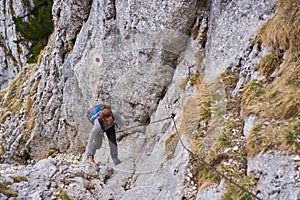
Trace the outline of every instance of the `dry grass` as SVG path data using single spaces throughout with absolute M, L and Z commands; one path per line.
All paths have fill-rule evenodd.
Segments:
M 210 93 L 207 86 L 202 82 L 202 78 L 199 74 L 191 77 L 189 81 L 193 86 L 197 87 L 197 93 L 196 97 L 192 97 L 188 99 L 185 103 L 183 107 L 181 120 L 179 129 L 179 133 L 183 134 L 190 139 L 191 146 L 191 150 L 196 156 L 203 157 L 203 155 L 200 155 L 202 151 L 203 145 L 206 139 L 204 133 L 207 129 L 212 114 L 211 107 L 211 98 Z M 196 158 L 196 159 L 192 157 L 190 162 L 193 166 L 193 172 L 195 179 L 199 186 L 201 188 L 212 184 L 218 182 L 218 177 L 208 169 Z M 174 135 L 170 135 L 165 144 L 166 149 L 171 149 L 175 146 L 173 145 L 178 143 L 178 138 Z M 206 143 L 210 143 L 210 141 L 206 141 Z
M 28 65 L 17 75 L 7 88 L 6 90 L 2 91 L 1 96 L 3 99 L 1 103 L 1 107 L 6 108 L 10 108 L 10 109 L 13 113 L 17 113 L 23 105 L 22 104 L 24 100 L 24 99 L 29 100 L 27 99 L 31 97 L 29 96 L 25 98 L 24 98 L 23 94 L 26 93 L 30 93 L 27 95 L 33 95 L 36 93 L 37 87 L 39 83 L 40 79 L 38 79 L 33 83 L 32 87 L 29 88 L 30 92 L 24 90 L 24 83 L 35 73 L 37 69 L 37 65 Z M 27 111 L 30 110 L 30 106 L 28 103 L 26 107 L 25 105 Z
M 28 178 L 24 176 L 11 176 L 10 179 L 11 177 L 14 181 L 15 182 L 24 182 L 28 181 Z
M 198 190 L 200 190 L 200 191 L 212 185 L 220 182 L 220 177 L 213 172 L 204 164 L 200 163 L 198 168 L 197 181 L 198 186 Z
M 189 137 L 189 138 L 193 138 L 192 135 L 193 132 L 197 131 L 200 126 L 200 121 L 203 115 L 203 109 L 207 109 L 203 104 L 206 100 L 208 96 L 209 99 L 209 94 L 206 88 L 206 92 L 205 90 L 205 86 L 201 85 L 202 77 L 198 73 L 190 78 L 191 85 L 198 85 L 197 88 L 198 92 L 197 93 L 197 97 L 192 97 L 187 100 L 184 104 L 183 109 L 181 120 L 181 127 L 179 127 L 179 132 Z
M 280 55 L 285 55 L 283 70 L 281 70 L 276 79 L 264 88 L 265 93 L 258 96 L 257 98 L 255 91 L 243 93 L 243 108 L 245 111 L 245 115 L 253 113 L 262 118 L 271 119 L 288 119 L 296 117 L 300 115 L 300 44 L 300 6 L 298 1 L 294 0 L 281 0 L 277 7 L 277 12 L 273 19 L 266 23 L 257 36 L 256 42 L 272 48 L 272 53 L 264 58 L 262 60 L 259 67 L 261 72 L 266 76 L 269 76 L 272 72 L 278 68 L 278 63 L 283 62 Z M 256 96 L 256 99 L 251 99 L 251 104 L 249 101 L 249 97 L 246 95 Z
M 247 110 L 247 107 L 249 107 L 255 104 L 258 98 L 259 97 L 263 94 L 265 93 L 265 92 L 261 83 L 260 83 L 256 80 L 252 80 L 254 81 L 249 82 L 244 88 L 242 92 L 242 94 L 241 103 L 244 108 L 244 114 L 247 115 L 248 115 L 250 111 Z
M 300 116 L 300 65 L 292 65 L 286 67 L 283 72 L 281 77 L 272 82 L 267 88 L 263 89 L 260 83 L 254 83 L 250 82 L 246 88 L 246 90 L 243 94 L 242 101 L 242 105 L 244 110 L 244 114 L 247 115 L 251 113 L 258 115 L 261 118 L 270 119 L 289 119 L 295 117 Z
M 272 149 L 285 151 L 291 153 L 299 154 L 300 140 L 300 125 L 299 121 L 300 105 L 300 62 L 299 58 L 300 54 L 300 16 L 299 6 L 295 0 L 282 0 L 277 6 L 277 12 L 275 17 L 271 20 L 262 28 L 257 37 L 255 42 L 264 47 L 271 47 L 270 54 L 263 58 L 259 64 L 258 69 L 268 80 L 264 82 L 253 80 L 244 87 L 241 95 L 237 97 L 236 102 L 232 102 L 237 107 L 241 106 L 244 116 L 254 114 L 263 121 L 256 124 L 251 131 L 247 141 L 241 141 L 241 137 L 243 124 L 235 121 L 224 122 L 223 115 L 238 112 L 240 109 L 234 110 L 231 104 L 230 105 L 221 103 L 217 104 L 218 100 L 226 99 L 235 87 L 238 80 L 236 73 L 226 72 L 221 75 L 227 96 L 223 96 L 222 91 L 218 92 L 219 85 L 200 88 L 201 83 L 194 84 L 199 87 L 198 92 L 199 96 L 189 105 L 195 109 L 189 108 L 191 112 L 199 113 L 198 119 L 206 124 L 206 134 L 198 137 L 190 137 L 196 139 L 192 141 L 193 152 L 204 159 L 208 163 L 234 180 L 239 184 L 251 191 L 255 191 L 257 183 L 253 176 L 246 174 L 247 161 L 247 157 Z M 217 177 L 204 165 L 198 161 L 196 171 L 193 173 L 197 179 L 198 187 L 201 189 L 219 181 Z M 221 199 L 252 199 L 249 195 L 243 192 L 231 184 L 227 184 L 228 187 Z M 225 153 L 225 149 L 232 148 L 235 142 L 242 142 L 239 147 L 239 151 L 232 151 Z M 189 131 L 195 130 L 198 123 L 195 117 L 194 125 L 192 123 Z M 276 78 L 272 80 L 271 75 L 277 73 Z M 272 123 L 268 125 L 262 125 L 266 121 Z M 228 165 L 229 160 L 237 161 Z M 201 131 L 201 126 L 197 129 L 197 133 Z M 232 134 L 234 128 L 236 136 Z
M 2 112 L 3 113 L 0 119 L 0 123 L 3 124 L 6 120 L 7 118 L 11 116 L 12 113 L 11 112 L 6 109 L 8 108 L 4 108 Z
M 4 154 L 4 149 L 2 145 L 0 143 L 0 156 L 3 156 Z
M 266 151 L 271 149 L 275 150 L 279 150 L 291 153 L 292 154 L 300 154 L 300 118 L 294 118 L 287 121 L 277 122 L 272 124 L 268 126 L 264 126 L 258 123 L 251 131 L 247 143 L 246 147 L 248 155 L 251 157 L 259 153 L 262 153 Z
M 268 150 L 278 150 L 290 153 L 299 153 L 299 143 L 287 142 L 288 133 L 297 133 L 299 136 L 299 131 L 293 129 L 293 126 L 299 125 L 300 107 L 300 92 L 299 79 L 300 65 L 290 65 L 285 68 L 281 77 L 272 82 L 268 87 L 264 89 L 264 93 L 249 101 L 249 97 L 256 95 L 252 90 L 252 94 L 243 95 L 243 98 L 248 99 L 243 105 L 245 115 L 252 113 L 258 116 L 262 121 L 255 125 L 250 134 L 247 140 L 247 151 L 249 156 L 253 156 L 261 152 L 264 152 Z M 262 125 L 264 121 L 273 123 L 267 126 Z M 273 124 L 274 121 L 279 123 Z
M 175 151 L 178 143 L 179 142 L 179 138 L 178 134 L 174 133 L 173 133 L 169 135 L 165 142 L 165 152 L 167 156 L 167 158 L 168 160 L 173 158 L 174 156 Z
M 28 130 L 32 130 L 34 126 L 35 122 L 35 118 L 33 115 L 32 117 L 28 119 L 27 126 Z
M 18 120 L 21 116 L 25 121 L 19 124 L 21 128 L 22 134 L 22 142 L 27 142 L 30 137 L 31 131 L 34 127 L 35 118 L 32 112 L 32 106 L 35 100 L 35 94 L 37 90 L 39 82 L 40 82 L 40 78 L 38 78 L 34 81 L 29 82 L 30 79 L 37 70 L 37 66 L 35 64 L 27 65 L 14 79 L 10 84 L 5 91 L 5 93 L 0 93 L 3 98 L 0 105 L 4 109 L 0 113 L 0 122 L 4 124 L 4 123 L 8 117 L 11 117 L 11 120 Z M 22 108 L 24 109 L 24 113 L 19 113 Z M 4 130 L 10 125 L 5 124 Z M 4 141 L 1 145 L 5 146 Z
M 231 92 L 234 90 L 239 79 L 239 73 L 235 71 L 236 72 L 229 71 L 231 70 L 226 70 L 225 72 L 220 75 L 222 81 L 226 87 L 225 86 L 227 96 L 231 96 Z
M 3 182 L 1 183 L 0 184 L 0 193 L 1 193 L 7 196 L 8 197 L 17 197 L 18 195 L 18 194 L 10 189 L 11 182 Z
M 33 84 L 30 89 L 30 94 L 33 95 L 36 93 L 41 79 L 40 77 L 38 78 L 37 78 Z
M 237 199 L 244 200 L 250 200 L 254 198 L 249 194 L 245 192 L 242 191 L 242 190 L 231 184 L 230 184 L 224 193 L 222 197 L 222 200 L 233 200 Z M 256 190 L 257 180 L 253 177 L 255 176 L 244 176 L 243 178 L 238 181 L 236 183 L 245 188 L 248 188 L 249 191 L 254 190 L 254 191 Z
M 281 56 L 276 54 L 276 53 L 273 52 L 263 58 L 260 63 L 258 67 L 258 69 L 261 73 L 262 74 L 268 79 L 272 74 L 275 70 L 279 68 L 281 59 Z
M 7 87 L 6 89 L 0 91 L 0 97 L 1 101 L 3 100 L 8 91 Z M 2 102 L 0 102 L 0 103 L 1 103 Z
M 187 101 L 183 107 L 183 110 L 180 124 L 182 125 L 179 128 L 179 132 L 190 138 L 191 138 L 191 133 L 192 133 L 197 130 L 200 125 L 200 108 L 199 104 L 196 99 L 196 98 L 191 97 L 191 98 L 187 100 Z
M 276 10 L 277 10 L 276 14 L 273 19 L 266 23 L 257 36 L 255 41 L 263 44 L 269 47 L 271 47 L 277 52 L 282 51 L 289 52 L 288 62 L 292 62 L 299 58 L 300 36 L 300 6 L 298 0 L 281 0 L 278 4 Z

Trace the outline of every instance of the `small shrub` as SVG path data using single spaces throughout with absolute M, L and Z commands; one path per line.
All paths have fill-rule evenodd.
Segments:
M 51 0 L 47 0 L 39 1 L 41 0 L 36 0 L 34 1 L 35 7 L 33 11 L 31 11 L 31 15 L 29 17 L 29 22 L 25 22 L 22 17 L 13 17 L 13 20 L 16 26 L 16 30 L 21 33 L 21 34 L 25 39 L 30 40 L 37 41 L 44 38 L 48 37 L 50 33 L 52 33 L 53 29 L 52 12 L 52 7 L 53 1 Z
M 28 63 L 34 63 L 38 61 L 38 57 L 41 51 L 47 44 L 47 39 L 39 39 L 41 40 L 37 40 L 39 41 L 29 49 L 31 53 L 31 55 L 28 59 Z
M 53 0 L 34 0 L 35 8 L 31 12 L 27 23 L 22 17 L 12 17 L 17 30 L 22 36 L 25 40 L 29 41 L 34 45 L 30 49 L 30 54 L 28 58 L 28 63 L 36 62 L 39 54 L 41 50 L 47 43 L 48 36 L 53 32 L 53 28 L 52 11 Z

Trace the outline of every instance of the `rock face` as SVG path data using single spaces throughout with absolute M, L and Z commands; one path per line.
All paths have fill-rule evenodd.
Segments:
M 295 156 L 283 156 L 276 152 L 269 152 L 262 155 L 258 155 L 248 160 L 248 172 L 254 172 L 259 180 L 258 187 L 258 196 L 263 199 L 266 197 L 271 200 L 272 199 L 298 199 L 300 192 L 299 184 L 300 180 L 300 176 L 299 163 L 300 159 L 299 155 Z
M 277 1 L 276 0 L 268 1 L 263 0 L 255 1 L 226 1 L 212 0 L 210 4 L 210 15 L 215 17 L 210 17 L 208 35 L 208 39 L 206 47 L 206 66 L 205 75 L 208 80 L 217 76 L 228 68 L 232 68 L 244 66 L 248 67 L 248 70 L 253 72 L 253 66 L 257 66 L 257 63 L 253 63 L 250 67 L 245 65 L 246 60 L 242 58 L 246 57 L 248 58 L 249 54 L 252 50 L 252 44 L 254 38 L 262 24 L 267 20 L 274 15 L 274 6 Z M 255 56 L 253 56 L 251 60 L 256 61 Z
M 25 80 L 10 93 L 18 97 L 19 104 L 9 101 L 10 95 L 1 95 L 1 115 L 7 115 L 0 127 L 0 154 L 2 163 L 20 162 L 24 165 L 0 164 L 0 184 L 10 183 L 13 193 L 3 192 L 0 197 L 4 199 L 15 196 L 21 199 L 53 199 L 68 195 L 75 199 L 221 199 L 226 186 L 223 179 L 220 184 L 200 191 L 192 171 L 189 167 L 190 155 L 186 148 L 192 149 L 189 138 L 182 134 L 170 152 L 166 152 L 167 142 L 173 134 L 178 134 L 176 126 L 188 126 L 180 123 L 184 115 L 182 111 L 190 98 L 196 96 L 198 88 L 194 86 L 193 78 L 202 73 L 205 81 L 210 84 L 223 72 L 228 68 L 241 70 L 241 76 L 233 96 L 238 94 L 242 85 L 255 77 L 254 69 L 263 54 L 253 47 L 253 39 L 263 24 L 274 15 L 274 6 L 277 1 L 251 1 L 245 0 L 229 1 L 215 0 L 206 2 L 201 0 L 181 1 L 172 0 L 160 1 L 69 0 L 63 1 L 54 0 L 52 11 L 55 29 L 37 64 L 30 67 L 25 67 L 28 44 L 15 44 L 11 42 L 19 37 L 12 24 L 12 8 L 17 16 L 26 15 L 32 3 L 26 4 L 22 1 L 13 1 L 5 0 L 1 5 L 1 10 L 5 15 L 0 23 L 0 29 L 4 35 L 0 40 L 1 89 L 20 71 L 25 72 L 18 75 Z M 140 125 L 139 128 L 118 135 L 119 154 L 122 164 L 115 166 L 111 164 L 107 140 L 94 157 L 101 167 L 97 170 L 87 164 L 85 158 L 85 149 L 91 126 L 85 116 L 86 111 L 97 102 L 109 103 L 131 126 Z M 286 187 L 279 196 L 274 194 L 274 198 L 283 197 L 297 199 L 297 195 L 287 196 L 290 191 L 299 191 L 299 178 L 288 181 L 280 181 L 275 187 Z M 265 174 L 256 176 L 263 179 L 258 184 L 261 198 L 266 199 L 276 189 L 263 187 L 274 179 Z M 248 163 L 248 170 L 259 173 L 259 165 L 271 166 L 273 159 L 261 159 L 257 156 Z M 289 163 L 291 158 L 282 156 L 284 164 L 277 170 L 285 170 L 285 164 Z M 244 131 L 249 133 L 254 120 L 246 119 L 248 125 Z M 215 100 L 214 105 L 224 101 L 222 94 Z M 7 109 L 2 106 L 17 107 L 17 111 Z M 51 156 L 48 152 L 59 152 L 58 156 Z M 292 172 L 298 177 L 299 169 Z M 211 86 L 211 94 L 216 94 L 213 88 Z M 11 52 L 13 59 L 6 52 Z M 224 93 L 223 88 L 216 88 Z M 267 173 L 264 167 L 261 172 Z M 14 87 L 10 85 L 9 92 Z M 232 149 L 237 151 L 239 147 Z
M 22 39 L 16 31 L 12 18 L 13 17 L 19 17 L 27 15 L 32 5 L 23 0 L 19 0 L 13 1 L 9 0 L 1 1 L 0 8 L 1 15 L 0 20 L 0 67 L 0 90 L 4 89 L 24 66 L 27 60 L 25 55 L 28 54 L 28 47 L 31 45 L 19 39 Z

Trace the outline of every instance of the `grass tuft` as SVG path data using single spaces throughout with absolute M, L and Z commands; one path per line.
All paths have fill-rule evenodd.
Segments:
M 63 200 L 72 200 L 71 196 L 70 198 L 69 196 L 66 191 L 65 191 L 61 188 L 59 188 L 58 191 L 57 198 Z
M 271 149 L 274 150 L 283 151 L 287 152 L 291 154 L 300 154 L 300 137 L 299 139 L 300 131 L 300 118 L 292 118 L 292 119 L 281 121 L 267 125 L 262 126 L 261 124 L 257 124 L 251 131 L 247 140 L 246 148 L 247 150 L 248 156 L 252 157 L 253 156 L 259 153 L 261 153 Z
M 11 190 L 9 186 L 11 185 L 11 182 L 4 182 L 0 183 L 0 193 L 1 193 L 9 197 L 17 197 L 18 195 L 17 193 Z
M 300 36 L 300 15 L 299 2 L 296 0 L 281 0 L 277 6 L 276 10 L 276 14 L 273 19 L 266 23 L 257 35 L 255 42 L 260 43 L 273 48 L 275 52 L 286 51 L 290 52 L 287 58 L 288 62 L 293 62 L 299 58 Z
M 273 52 L 271 53 L 262 59 L 258 67 L 259 71 L 266 77 L 269 78 L 274 71 L 278 68 L 279 68 L 280 64 L 280 57 Z
M 167 160 L 172 159 L 174 155 L 177 145 L 179 141 L 179 138 L 177 134 L 175 133 L 173 133 L 169 135 L 165 142 L 165 152 L 167 156 Z

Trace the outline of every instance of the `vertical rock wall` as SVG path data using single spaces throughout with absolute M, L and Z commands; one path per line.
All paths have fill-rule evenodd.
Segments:
M 15 31 L 15 26 L 12 19 L 14 17 L 21 17 L 26 16 L 32 7 L 32 3 L 30 1 L 18 0 L 3 0 L 0 4 L 0 65 L 0 90 L 4 89 L 24 66 L 27 61 L 26 56 L 28 53 L 28 48 L 31 45 L 27 42 L 22 40 L 19 34 Z

